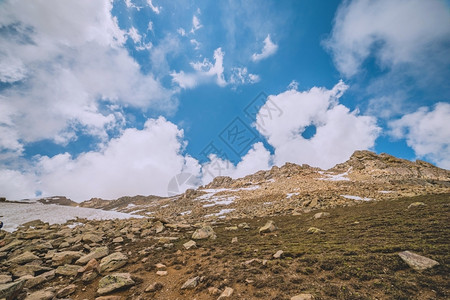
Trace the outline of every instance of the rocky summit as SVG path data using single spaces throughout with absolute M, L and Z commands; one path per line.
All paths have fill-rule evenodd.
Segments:
M 288 164 L 241 178 L 217 177 L 209 184 L 173 197 L 135 196 L 114 200 L 92 199 L 80 204 L 85 207 L 135 213 L 136 218 L 108 220 L 75 219 L 63 224 L 49 224 L 38 220 L 22 224 L 15 232 L 0 231 L 0 299 L 236 299 L 449 299 L 450 267 L 450 231 L 449 227 L 450 199 L 450 172 L 421 161 L 411 162 L 383 154 L 379 155 L 366 151 L 358 151 L 346 162 L 326 171 L 305 165 Z M 68 199 L 61 203 L 72 204 Z

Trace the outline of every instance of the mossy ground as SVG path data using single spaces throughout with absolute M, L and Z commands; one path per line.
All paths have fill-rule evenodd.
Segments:
M 182 244 L 189 240 L 192 233 L 183 233 L 172 249 L 153 251 L 147 257 L 147 263 L 140 263 L 143 256 L 133 255 L 152 244 L 144 239 L 124 246 L 126 253 L 132 253 L 133 260 L 123 269 L 141 278 L 141 284 L 119 294 L 129 299 L 217 299 L 217 295 L 213 296 L 208 293 L 207 287 L 223 288 L 228 285 L 234 289 L 232 299 L 287 299 L 299 293 L 311 293 L 318 299 L 449 299 L 450 275 L 450 194 L 441 194 L 374 202 L 365 202 L 355 206 L 327 210 L 329 217 L 318 219 L 313 218 L 315 211 L 297 216 L 281 216 L 262 218 L 227 220 L 213 227 L 218 237 L 214 240 L 197 241 L 198 249 L 184 250 Z M 400 259 L 398 252 L 407 250 L 437 260 L 441 264 L 423 272 L 415 271 Z M 193 290 L 179 290 L 186 279 L 204 275 L 203 281 Z M 260 235 L 257 230 L 269 220 L 273 220 L 279 230 L 266 235 Z M 161 282 L 165 288 L 154 293 L 143 293 L 146 286 L 155 281 Z M 154 265 L 160 262 L 167 265 L 168 276 L 160 277 L 155 275 Z M 251 226 L 248 230 L 229 231 L 225 227 L 236 226 L 244 221 Z M 308 234 L 307 229 L 313 226 L 324 230 L 325 234 Z M 408 209 L 408 205 L 417 201 L 423 202 L 427 205 Z M 274 259 L 272 255 L 279 250 L 285 251 L 280 259 Z M 244 263 L 253 258 L 268 261 L 264 266 L 261 262 Z M 238 243 L 230 243 L 233 237 L 238 237 Z M 79 293 L 75 299 L 83 299 Z M 95 282 L 92 288 L 93 293 L 96 286 Z

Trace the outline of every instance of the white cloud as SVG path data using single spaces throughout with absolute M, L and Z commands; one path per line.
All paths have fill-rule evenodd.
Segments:
M 391 129 L 390 133 L 393 137 L 401 139 L 405 138 L 408 145 L 414 150 L 416 155 L 420 158 L 427 158 L 434 162 L 439 166 L 450 170 L 450 128 L 448 125 L 450 118 L 450 104 L 441 102 L 436 104 L 433 110 L 423 107 L 412 113 L 404 115 L 402 118 L 390 122 L 389 125 Z
M 110 1 L 50 1 L 33 1 L 32 5 L 10 1 L 3 1 L 0 5 L 0 27 L 8 28 L 12 35 L 0 34 L 0 65 L 7 66 L 0 74 L 0 80 L 7 82 L 15 81 L 16 84 L 2 90 L 1 100 L 3 120 L 8 120 L 8 124 L 0 124 L 3 136 L 0 147 L 19 152 L 23 144 L 44 139 L 51 139 L 58 143 L 64 144 L 76 137 L 75 130 L 103 138 L 107 137 L 107 130 L 123 126 L 123 116 L 120 109 L 106 107 L 104 100 L 125 105 L 143 108 L 173 109 L 176 104 L 173 91 L 165 89 L 151 73 L 146 75 L 142 74 L 138 65 L 123 46 L 127 33 L 118 28 L 117 21 L 111 14 L 112 5 Z
M 11 200 L 15 200 L 29 198 L 33 198 L 37 195 L 34 194 L 38 187 L 38 183 L 34 175 L 29 173 L 22 173 L 16 170 L 12 170 L 4 168 L 0 169 L 0 190 L 1 196 Z
M 135 44 L 136 43 L 140 43 L 142 38 L 138 31 L 135 27 L 131 27 L 128 32 L 128 34 Z
M 191 39 L 190 42 L 194 47 L 195 50 L 199 50 L 200 48 L 200 44 L 201 46 L 200 42 L 199 42 L 195 39 Z
M 149 31 L 153 32 L 154 28 L 153 25 L 154 27 L 154 25 L 152 21 L 149 21 L 147 28 L 147 31 Z
M 177 33 L 178 33 L 182 36 L 186 36 L 186 32 L 185 29 L 184 29 L 180 27 L 180 28 L 177 29 Z
M 177 84 L 182 88 L 193 88 L 199 85 L 211 82 L 215 82 L 219 86 L 223 87 L 229 84 L 235 85 L 244 84 L 252 84 L 258 82 L 260 79 L 258 75 L 249 73 L 247 68 L 232 67 L 229 71 L 228 80 L 225 77 L 225 71 L 223 63 L 225 53 L 223 52 L 221 48 L 217 48 L 214 52 L 213 58 L 215 59 L 213 64 L 207 57 L 202 61 L 196 62 L 192 62 L 191 65 L 196 72 L 192 73 L 187 73 L 183 71 L 177 72 L 173 71 L 171 74 L 173 82 Z
M 199 18 L 198 17 L 194 15 L 192 21 L 192 26 L 193 26 L 191 30 L 191 33 L 195 33 L 198 29 L 202 28 L 203 26 L 200 22 Z
M 424 1 L 420 0 L 404 0 L 400 1 L 380 0 L 375 1 L 356 0 L 344 2 L 340 7 L 336 16 L 332 34 L 326 44 L 332 52 L 336 66 L 341 73 L 349 77 L 353 76 L 359 72 L 364 61 L 371 55 L 375 56 L 380 67 L 391 67 L 403 64 L 420 64 L 421 59 L 430 60 L 429 54 L 439 50 L 435 49 L 449 42 L 450 32 L 450 11 L 445 1 L 433 0 Z
M 247 154 L 243 156 L 240 162 L 236 166 L 229 161 L 220 158 L 213 154 L 209 156 L 209 161 L 202 165 L 202 183 L 205 184 L 209 183 L 215 176 L 229 176 L 233 178 L 240 178 L 250 174 L 252 174 L 260 170 L 268 170 L 271 166 L 271 155 L 261 142 L 259 142 L 254 144 Z
M 264 45 L 262 51 L 261 49 L 261 53 L 254 53 L 252 56 L 252 60 L 256 62 L 264 59 L 274 54 L 275 54 L 278 49 L 278 45 L 274 44 L 271 40 L 270 37 L 270 33 L 264 40 Z
M 352 112 L 346 107 L 339 103 L 338 100 L 348 87 L 342 81 L 330 90 L 315 87 L 307 91 L 300 92 L 293 89 L 288 90 L 280 94 L 269 97 L 267 103 L 260 108 L 255 125 L 258 130 L 275 149 L 273 160 L 275 164 L 280 166 L 287 162 L 302 164 L 304 163 L 323 168 L 329 168 L 348 159 L 355 150 L 372 148 L 380 130 L 376 124 L 376 118 L 358 115 L 357 111 Z M 316 127 L 316 134 L 309 139 L 304 138 L 302 134 L 305 128 L 312 125 Z
M 159 7 L 152 4 L 153 0 L 147 0 L 148 5 L 152 10 L 154 13 L 159 14 L 160 14 L 161 10 L 162 7 Z
M 121 136 L 108 142 L 102 151 L 83 153 L 75 159 L 66 153 L 51 157 L 41 157 L 36 168 L 40 171 L 40 188 L 44 195 L 58 195 L 63 194 L 76 201 L 86 200 L 92 197 L 100 197 L 108 199 L 113 199 L 124 195 L 151 194 L 163 196 L 167 196 L 167 185 L 172 177 L 182 172 L 188 172 L 198 176 L 201 168 L 193 158 L 181 154 L 184 144 L 182 140 L 184 131 L 178 129 L 177 126 L 161 117 L 157 119 L 149 119 L 142 130 L 132 129 L 126 129 Z

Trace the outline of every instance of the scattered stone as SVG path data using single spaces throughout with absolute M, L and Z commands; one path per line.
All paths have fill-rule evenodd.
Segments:
M 103 239 L 103 237 L 99 234 L 87 233 L 82 236 L 82 241 L 90 243 L 98 243 L 102 241 Z
M 240 228 L 247 229 L 245 230 L 250 229 L 250 227 L 247 223 L 243 222 L 245 223 L 242 223 L 238 224 L 238 227 Z
M 8 261 L 9 263 L 22 265 L 35 260 L 39 260 L 39 257 L 28 251 L 25 252 L 13 258 Z
M 53 299 L 55 295 L 54 294 L 52 291 L 48 290 L 41 290 L 32 293 L 25 298 L 25 300 L 49 300 Z
M 276 230 L 277 229 L 275 225 L 274 226 L 274 222 L 270 220 L 270 221 L 267 222 L 263 227 L 259 228 L 259 233 L 262 234 L 272 232 Z
M 312 300 L 314 299 L 313 295 L 304 293 L 297 295 L 290 298 L 290 300 Z
M 237 243 L 238 242 L 238 238 L 237 237 L 233 237 L 231 241 L 231 243 Z
M 214 231 L 211 226 L 205 226 L 203 227 L 198 229 L 193 233 L 192 238 L 193 239 L 205 239 L 209 238 L 214 239 L 216 238 L 216 235 Z
M 325 232 L 325 231 L 315 227 L 310 227 L 307 231 L 307 233 L 312 234 L 324 234 Z
M 195 248 L 196 246 L 196 242 L 192 240 L 189 241 L 183 244 L 183 247 L 187 250 L 192 249 L 190 248 Z
M 97 260 L 95 259 L 91 259 L 85 266 L 78 269 L 78 273 L 84 273 L 88 271 L 94 270 L 98 271 L 99 269 L 99 264 Z
M 326 212 L 320 212 L 318 213 L 317 213 L 314 215 L 314 219 L 324 218 L 325 217 L 329 217 L 330 215 L 330 213 Z
M 214 287 L 209 287 L 208 289 L 208 293 L 211 295 L 217 295 L 221 292 L 220 291 L 218 288 Z
M 128 257 L 124 254 L 120 252 L 115 252 L 103 258 L 100 263 L 100 272 L 108 272 L 116 270 L 120 268 L 126 264 L 128 260 Z
M 182 286 L 181 289 L 193 289 L 197 286 L 200 279 L 200 276 L 196 276 L 196 277 L 188 279 Z
M 65 251 L 63 252 L 55 253 L 52 258 L 52 265 L 55 266 L 59 266 L 67 264 L 71 264 L 74 260 L 79 259 L 82 255 L 83 254 L 77 251 Z
M 97 276 L 98 275 L 97 272 L 93 271 L 88 271 L 84 273 L 83 274 L 81 278 L 82 281 L 86 283 L 93 281 Z
M 281 250 L 279 250 L 272 256 L 277 259 L 281 257 L 284 252 Z
M 35 277 L 27 278 L 24 287 L 27 288 L 33 288 L 33 287 L 45 282 L 47 282 L 55 277 L 56 271 L 54 270 L 52 270 L 41 274 L 40 275 Z
M 99 296 L 101 297 L 96 297 L 95 300 L 120 300 L 123 298 L 120 296 Z
M 164 231 L 165 228 L 162 222 L 161 221 L 157 221 L 157 223 L 156 221 L 154 225 L 155 233 L 157 234 L 163 231 Z
M 0 284 L 3 284 L 8 283 L 12 281 L 12 279 L 10 275 L 0 275 Z
M 158 282 L 157 282 L 150 284 L 145 290 L 145 292 L 155 292 L 162 289 L 163 288 L 163 284 Z
M 2 284 L 0 284 L 0 299 L 6 298 L 7 299 L 17 299 L 17 297 L 21 292 L 24 286 L 25 281 L 20 280 L 18 281 Z
M 156 275 L 161 276 L 167 276 L 168 272 L 166 271 L 159 270 L 161 271 L 158 271 L 157 270 Z
M 131 279 L 131 275 L 128 273 L 113 273 L 115 274 L 111 274 L 104 277 L 99 281 L 97 293 L 101 295 L 103 295 L 122 288 L 129 287 L 133 286 L 136 283 Z
M 76 264 L 85 264 L 91 260 L 94 259 L 99 259 L 104 257 L 108 255 L 109 253 L 108 247 L 97 247 L 99 248 L 95 248 L 88 254 L 83 256 L 76 261 Z
M 225 230 L 228 231 L 237 231 L 238 229 L 238 227 L 236 226 L 233 226 L 229 227 L 225 227 Z
M 71 284 L 63 288 L 56 293 L 56 296 L 59 298 L 63 298 L 68 296 L 72 294 L 76 291 L 77 286 L 75 284 Z
M 10 271 L 14 277 L 21 277 L 25 275 L 31 275 L 33 276 L 39 273 L 41 273 L 52 270 L 52 268 L 31 264 L 27 264 L 25 265 L 21 265 L 10 269 Z
M 408 207 L 408 209 L 422 206 L 426 206 L 426 204 L 422 202 L 415 202 L 411 203 Z
M 121 237 L 117 237 L 113 239 L 112 242 L 115 243 L 123 243 L 124 239 Z
M 166 265 L 165 265 L 161 263 L 158 263 L 154 266 L 158 269 L 166 269 Z
M 405 252 L 400 252 L 398 255 L 412 268 L 419 271 L 425 270 L 433 267 L 440 264 L 436 261 L 428 258 L 411 252 L 409 251 L 403 251 Z
M 231 297 L 232 293 L 233 294 L 234 291 L 235 290 L 230 287 L 225 287 L 225 289 L 218 298 L 218 300 L 221 299 Z
M 68 265 L 60 266 L 55 271 L 57 275 L 70 276 L 75 276 L 78 274 L 79 266 L 75 265 L 70 265 L 66 264 Z

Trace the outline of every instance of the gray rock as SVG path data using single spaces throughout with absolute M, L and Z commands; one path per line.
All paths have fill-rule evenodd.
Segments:
M 187 250 L 192 249 L 190 248 L 196 247 L 196 242 L 192 240 L 189 241 L 183 244 L 183 247 Z
M 27 278 L 24 287 L 27 288 L 33 288 L 33 287 L 45 282 L 46 282 L 54 278 L 56 273 L 55 270 L 51 270 L 51 271 L 46 272 L 35 277 Z
M 154 227 L 155 231 L 157 234 L 163 231 L 164 231 L 165 228 L 162 222 L 158 221 L 156 223 L 155 221 Z
M 18 281 L 2 284 L 0 284 L 0 299 L 6 298 L 7 299 L 16 299 L 22 290 L 24 286 L 25 281 L 20 280 Z
M 419 271 L 425 270 L 429 268 L 431 268 L 440 264 L 436 261 L 428 258 L 411 252 L 409 251 L 403 251 L 405 252 L 400 252 L 398 255 L 412 268 Z
M 103 239 L 102 235 L 97 233 L 96 234 L 92 233 L 87 233 L 82 236 L 82 241 L 90 243 L 98 243 L 102 241 Z
M 414 202 L 412 203 L 408 206 L 408 210 L 409 209 L 422 206 L 426 206 L 426 204 L 422 202 Z
M 75 260 L 79 259 L 82 255 L 82 253 L 77 251 L 65 251 L 63 252 L 55 253 L 52 258 L 52 265 L 55 266 L 59 266 L 67 264 L 70 264 Z
M 163 284 L 158 282 L 157 282 L 150 284 L 145 290 L 145 292 L 155 292 L 162 289 L 163 288 Z
M 0 248 L 0 252 L 8 252 L 13 249 L 17 248 L 23 244 L 22 240 L 17 240 L 17 239 L 6 245 L 4 247 Z
M 40 290 L 42 291 L 37 291 L 32 293 L 25 298 L 25 300 L 51 300 L 55 296 L 53 292 L 49 290 Z
M 216 237 L 215 233 L 211 226 L 205 226 L 203 227 L 198 229 L 193 233 L 192 238 L 193 239 L 209 239 L 207 238 L 215 239 Z
M 325 231 L 315 227 L 310 227 L 307 231 L 307 233 L 312 234 L 324 234 L 325 232 Z
M 281 250 L 279 250 L 272 256 L 277 259 L 281 257 L 284 252 Z
M 196 276 L 196 277 L 188 279 L 182 286 L 181 289 L 193 289 L 198 285 L 200 278 L 200 276 Z
M 318 213 L 317 213 L 314 215 L 314 219 L 324 218 L 325 217 L 329 217 L 330 215 L 330 213 L 326 212 L 320 212 Z
M 14 264 L 18 264 L 22 265 L 35 260 L 39 260 L 39 257 L 28 251 L 25 252 L 9 260 L 8 262 Z
M 0 284 L 3 284 L 8 283 L 12 281 L 12 279 L 10 275 L 0 275 Z
M 72 294 L 76 291 L 77 286 L 75 284 L 71 284 L 63 288 L 56 293 L 56 296 L 59 298 L 63 298 L 68 296 Z
M 314 299 L 313 295 L 305 293 L 304 293 L 297 295 L 290 298 L 290 300 L 312 300 Z
M 76 265 L 71 265 L 67 264 L 63 266 L 59 266 L 56 270 L 56 274 L 66 276 L 76 276 L 80 267 Z
M 103 295 L 122 288 L 129 287 L 133 286 L 135 283 L 132 279 L 130 274 L 128 273 L 115 273 L 106 276 L 101 279 L 100 279 L 97 292 L 98 294 Z
M 27 275 L 31 275 L 33 276 L 37 274 L 37 273 L 41 273 L 52 270 L 52 268 L 31 264 L 27 264 L 25 265 L 21 265 L 10 269 L 10 271 L 13 275 L 14 276 L 21 277 Z
M 95 248 L 88 254 L 83 256 L 76 261 L 76 264 L 84 264 L 88 263 L 91 259 L 99 259 L 104 257 L 108 255 L 109 253 L 108 247 L 97 247 L 99 248 Z
M 103 258 L 100 263 L 100 272 L 108 272 L 116 270 L 120 268 L 126 264 L 128 260 L 127 256 L 120 252 L 115 252 Z
M 221 294 L 218 298 L 218 300 L 225 298 L 231 297 L 232 293 L 233 295 L 234 290 L 230 287 L 225 287 L 224 291 Z
M 266 224 L 260 228 L 259 229 L 259 233 L 262 234 L 272 232 L 276 230 L 277 229 L 275 225 L 274 226 L 274 222 L 270 220 L 271 221 L 266 222 Z
M 112 241 L 114 243 L 123 243 L 124 239 L 123 238 L 119 236 L 119 237 L 114 238 Z

